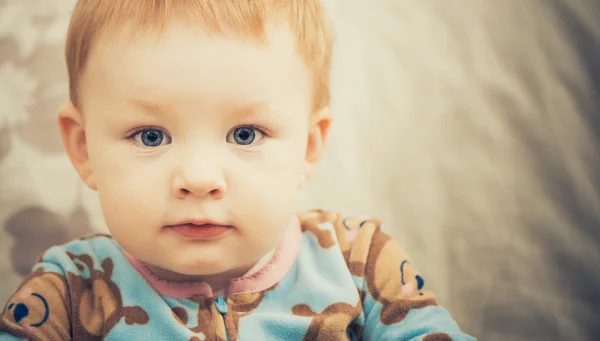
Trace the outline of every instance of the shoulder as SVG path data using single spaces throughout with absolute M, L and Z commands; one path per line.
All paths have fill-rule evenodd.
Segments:
M 100 335 L 103 330 L 111 328 L 117 323 L 114 309 L 120 305 L 122 296 L 115 278 L 122 279 L 123 283 L 131 283 L 131 278 L 127 277 L 128 271 L 121 268 L 121 272 L 114 276 L 119 260 L 124 259 L 121 249 L 109 235 L 89 235 L 64 244 L 51 247 L 40 256 L 31 273 L 22 282 L 7 303 L 6 309 L 0 315 L 0 331 L 6 331 L 13 335 L 29 338 L 35 335 L 37 339 L 60 340 L 70 339 L 72 335 L 83 335 L 86 340 Z M 143 310 L 135 308 L 124 308 L 123 313 L 130 320 L 147 321 L 147 315 Z M 92 316 L 107 316 L 110 312 L 110 320 L 102 321 L 95 318 L 93 324 L 84 318 Z M 108 312 L 106 302 L 112 302 Z
M 411 294 L 433 299 L 434 295 L 424 292 L 424 281 L 419 272 L 414 266 L 410 257 L 404 251 L 397 241 L 383 231 L 383 223 L 376 218 L 358 214 L 349 214 L 337 211 L 317 210 L 311 210 L 299 213 L 300 222 L 303 233 L 310 233 L 316 236 L 320 243 L 321 247 L 339 246 L 350 272 L 354 277 L 364 280 L 365 289 L 378 299 L 394 295 L 402 291 L 403 287 L 408 284 L 408 288 Z
M 318 240 L 321 247 L 328 248 L 337 245 L 342 252 L 346 261 L 348 262 L 358 257 L 365 261 L 372 242 L 376 235 L 381 233 L 382 224 L 379 219 L 359 214 L 346 213 L 339 211 L 316 209 L 298 213 L 301 227 L 303 233 L 309 233 L 314 235 Z
M 45 272 L 57 272 L 64 276 L 68 273 L 78 274 L 85 271 L 94 268 L 95 263 L 102 264 L 104 260 L 112 258 L 116 255 L 122 254 L 122 250 L 110 235 L 104 234 L 90 234 L 61 245 L 51 247 L 42 253 L 38 258 L 36 263 L 33 268 L 33 272 L 42 268 Z

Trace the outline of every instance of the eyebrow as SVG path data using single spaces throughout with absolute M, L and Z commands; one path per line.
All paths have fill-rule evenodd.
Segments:
M 239 104 L 224 105 L 224 111 L 229 118 L 249 117 L 250 118 L 258 116 L 261 113 L 267 112 L 269 107 L 265 101 L 252 101 Z M 150 100 L 135 98 L 131 98 L 130 102 L 135 107 L 140 109 L 144 112 L 157 117 L 162 116 L 166 113 L 172 112 L 172 105 L 156 102 Z
M 171 109 L 170 105 L 163 104 L 155 102 L 135 98 L 130 101 L 135 107 L 142 109 L 141 110 L 145 113 L 151 114 L 153 116 L 162 116 L 165 112 L 169 112 Z
M 239 105 L 232 105 L 229 111 L 231 117 L 250 116 L 255 116 L 262 112 L 265 112 L 268 107 L 266 103 L 261 101 L 246 103 Z

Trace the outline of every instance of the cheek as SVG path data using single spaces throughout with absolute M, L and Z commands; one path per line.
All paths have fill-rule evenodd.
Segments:
M 269 212 L 269 214 L 281 214 L 282 218 L 278 217 L 274 220 L 287 219 L 296 206 L 296 201 L 303 170 L 303 162 L 302 151 L 293 149 L 285 144 L 271 146 L 255 159 L 242 165 L 236 166 L 232 171 L 232 175 L 228 184 L 232 197 L 239 201 L 236 206 L 245 215 L 256 215 L 256 212 Z
M 118 152 L 110 153 L 100 152 L 96 156 L 94 167 L 94 174 L 98 187 L 98 194 L 104 218 L 111 233 L 123 226 L 133 230 L 138 227 L 154 223 L 164 204 L 162 201 L 165 197 L 167 189 L 165 189 L 164 180 L 161 182 L 159 173 L 151 164 L 149 168 L 155 170 L 149 172 L 146 164 L 127 157 L 120 157 Z
M 306 150 L 306 138 L 307 134 L 302 134 L 301 131 L 296 132 L 285 141 L 281 142 L 273 143 L 265 154 L 265 172 L 270 173 L 276 176 L 285 176 L 295 178 L 302 172 L 305 164 Z
M 253 195 L 281 197 L 292 194 L 290 192 L 298 188 L 304 168 L 304 159 L 303 150 L 289 143 L 274 143 L 268 146 L 253 159 L 249 160 L 244 160 L 239 164 L 233 167 L 232 174 L 237 174 L 231 177 L 235 179 L 235 187 L 240 186 L 252 191 Z
M 161 165 L 161 161 L 164 157 L 140 153 L 135 151 L 134 146 L 125 141 L 107 137 L 100 134 L 91 134 L 88 144 L 88 149 L 90 161 L 94 176 L 99 188 L 116 195 L 137 195 L 141 197 L 145 194 L 144 191 L 154 190 L 158 187 L 160 177 L 164 178 L 165 167 Z M 150 184 L 156 184 L 157 186 L 147 186 Z

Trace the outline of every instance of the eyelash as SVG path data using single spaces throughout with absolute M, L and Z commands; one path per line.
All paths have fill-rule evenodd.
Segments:
M 143 127 L 137 128 L 132 131 L 127 135 L 127 139 L 132 140 L 133 142 L 134 137 L 139 134 L 145 131 L 151 130 L 155 130 L 160 131 L 166 136 L 170 136 L 166 131 L 160 128 L 156 127 L 152 127 L 148 126 L 150 127 Z
M 262 127 L 256 125 L 248 124 L 241 124 L 234 127 L 230 130 L 230 132 L 233 131 L 238 128 L 245 127 L 257 130 L 259 132 L 265 137 L 270 137 L 270 135 L 268 131 Z
M 127 139 L 132 140 L 133 142 L 133 140 L 136 135 L 145 131 L 152 130 L 157 130 L 162 132 L 165 136 L 169 136 L 170 137 L 171 136 L 162 129 L 157 127 L 139 127 L 141 128 L 137 128 L 132 131 L 127 135 Z M 247 124 L 241 124 L 232 128 L 228 133 L 228 134 L 238 128 L 245 127 L 257 130 L 258 131 L 265 137 L 270 137 L 270 133 L 264 128 L 257 125 Z

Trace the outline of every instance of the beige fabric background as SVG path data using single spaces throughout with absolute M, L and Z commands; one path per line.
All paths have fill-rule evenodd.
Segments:
M 333 104 L 335 119 L 330 148 L 319 172 L 303 194 L 302 208 L 325 207 L 364 212 L 384 219 L 387 231 L 399 240 L 416 261 L 430 285 L 467 331 L 484 340 L 600 340 L 600 133 L 600 2 L 596 0 L 404 0 L 390 1 L 326 0 L 338 34 L 334 69 Z M 67 85 L 62 53 L 63 40 L 73 0 L 0 0 L 0 302 L 5 301 L 43 248 L 92 230 L 105 231 L 95 194 L 84 188 L 61 150 L 56 124 L 56 108 L 67 99 Z

